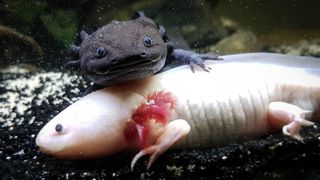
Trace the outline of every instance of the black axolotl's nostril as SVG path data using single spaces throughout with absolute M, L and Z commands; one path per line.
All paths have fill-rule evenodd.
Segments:
M 147 53 L 145 52 L 143 52 L 139 55 L 144 58 L 145 57 L 147 56 Z
M 62 132 L 63 128 L 64 127 L 60 124 L 58 124 L 55 126 L 55 130 L 58 132 Z

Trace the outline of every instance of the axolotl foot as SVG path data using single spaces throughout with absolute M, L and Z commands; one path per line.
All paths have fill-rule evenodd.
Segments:
M 182 119 L 177 119 L 169 121 L 173 109 L 174 109 L 176 102 L 176 98 L 170 92 L 160 91 L 158 92 L 150 93 L 147 97 L 145 101 L 136 108 L 132 115 L 131 120 L 125 134 L 127 140 L 129 141 L 137 137 L 139 143 L 142 150 L 133 158 L 131 165 L 131 169 L 133 170 L 135 163 L 143 156 L 149 154 L 150 156 L 149 161 L 147 166 L 148 170 L 150 167 L 157 158 L 171 147 L 171 146 L 184 137 L 189 133 L 191 128 L 187 121 Z
M 291 137 L 298 140 L 302 141 L 303 139 L 300 134 L 300 130 L 302 126 L 310 126 L 314 125 L 314 123 L 310 121 L 306 120 L 306 117 L 312 113 L 312 111 L 306 110 L 294 105 L 282 102 L 273 102 L 269 104 L 268 113 L 268 119 L 270 123 L 272 126 L 277 128 L 282 127 L 282 130 L 283 134 Z
M 169 122 L 165 128 L 163 133 L 160 135 L 155 144 L 143 149 L 138 153 L 136 154 L 131 163 L 131 170 L 133 170 L 135 163 L 143 156 L 149 154 L 150 156 L 147 167 L 147 169 L 149 169 L 155 160 L 162 154 L 166 151 L 176 142 L 187 135 L 190 131 L 190 126 L 187 122 L 187 121 L 180 119 Z
M 188 64 L 190 67 L 192 72 L 194 72 L 195 66 L 198 66 L 203 70 L 207 72 L 209 72 L 210 68 L 206 67 L 203 63 L 207 60 L 223 60 L 222 58 L 215 54 L 209 54 L 211 53 L 205 54 L 198 54 L 191 51 L 189 51 L 181 49 L 174 49 L 171 54 L 171 57 L 175 60 L 183 63 L 184 64 Z

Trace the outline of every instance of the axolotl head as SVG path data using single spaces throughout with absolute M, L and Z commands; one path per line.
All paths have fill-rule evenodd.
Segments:
M 125 129 L 132 112 L 130 110 L 133 105 L 138 103 L 141 99 L 134 94 L 130 93 L 111 90 L 101 90 L 92 93 L 84 97 L 80 100 L 71 105 L 61 112 L 43 127 L 37 136 L 36 143 L 43 152 L 59 157 L 66 158 L 80 159 L 85 158 L 91 158 L 110 155 L 124 150 L 129 149 L 133 146 L 126 138 L 124 134 Z
M 158 26 L 153 20 L 148 18 L 140 11 L 135 18 L 136 19 L 125 21 L 114 21 L 100 28 L 96 31 L 89 35 L 83 31 L 80 33 L 82 41 L 80 46 L 73 46 L 73 50 L 79 59 L 74 61 L 70 61 L 67 65 L 71 68 L 78 70 L 88 77 L 89 79 L 97 84 L 104 85 L 109 85 L 134 79 L 141 79 L 149 76 L 160 70 L 164 66 L 167 54 L 167 37 L 164 29 L 162 26 Z

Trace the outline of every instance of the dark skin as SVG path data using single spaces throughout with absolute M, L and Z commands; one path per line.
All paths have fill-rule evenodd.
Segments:
M 197 54 L 191 51 L 180 49 L 175 49 L 170 43 L 163 26 L 158 26 L 152 19 L 148 18 L 141 12 L 137 12 L 132 20 L 126 21 L 114 21 L 100 28 L 96 31 L 89 35 L 83 31 L 80 33 L 82 41 L 80 46 L 72 46 L 72 50 L 78 60 L 69 61 L 66 67 L 79 71 L 87 77 L 91 81 L 95 84 L 84 93 L 87 94 L 98 89 L 108 86 L 132 80 L 147 78 L 163 70 L 166 65 L 173 61 L 177 61 L 181 64 L 189 64 L 194 73 L 194 66 L 197 65 L 205 71 L 210 71 L 203 64 L 205 60 L 222 60 L 217 55 L 211 54 Z

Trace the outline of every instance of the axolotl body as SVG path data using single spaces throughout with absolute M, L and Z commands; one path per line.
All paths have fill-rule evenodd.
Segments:
M 256 137 L 272 130 L 282 130 L 284 134 L 301 141 L 299 131 L 302 126 L 309 126 L 314 124 L 308 120 L 320 118 L 320 59 L 315 58 L 263 53 L 253 53 L 223 56 L 224 61 L 215 61 L 205 62 L 206 66 L 214 69 L 208 73 L 203 71 L 192 72 L 186 66 L 178 67 L 145 79 L 108 87 L 89 94 L 63 111 L 44 126 L 37 136 L 36 142 L 42 151 L 59 157 L 72 158 L 90 158 L 111 155 L 119 151 L 141 149 L 132 162 L 132 167 L 142 155 L 150 154 L 149 167 L 157 157 L 170 148 L 195 148 L 212 147 L 247 137 Z

